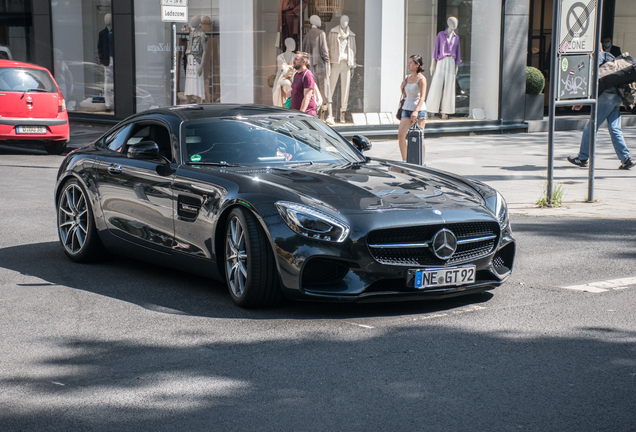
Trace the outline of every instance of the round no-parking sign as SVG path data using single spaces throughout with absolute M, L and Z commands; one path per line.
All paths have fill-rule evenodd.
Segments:
M 597 0 L 562 0 L 558 35 L 559 45 L 559 51 L 562 53 L 574 54 L 579 53 L 589 53 L 594 51 L 597 9 Z

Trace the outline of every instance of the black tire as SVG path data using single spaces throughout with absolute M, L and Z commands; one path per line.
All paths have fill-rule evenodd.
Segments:
M 92 208 L 86 192 L 82 185 L 77 180 L 73 179 L 65 183 L 56 203 L 58 234 L 61 244 L 67 256 L 73 261 L 83 263 L 101 261 L 107 254 L 96 228 Z
M 48 154 L 53 155 L 59 155 L 63 153 L 66 148 L 67 141 L 63 141 L 61 142 L 56 142 L 50 143 L 45 145 L 45 149 Z
M 279 303 L 282 299 L 279 277 L 275 263 L 275 259 L 264 231 L 251 213 L 240 208 L 235 208 L 230 212 L 226 226 L 225 245 L 225 273 L 227 286 L 233 301 L 242 308 L 253 308 L 271 306 Z

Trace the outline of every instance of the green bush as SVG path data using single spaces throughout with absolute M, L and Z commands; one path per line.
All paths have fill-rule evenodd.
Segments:
M 545 79 L 543 75 L 539 70 L 531 66 L 526 68 L 526 94 L 541 94 L 545 86 Z

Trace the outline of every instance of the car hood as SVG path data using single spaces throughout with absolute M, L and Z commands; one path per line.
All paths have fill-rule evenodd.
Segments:
M 321 164 L 293 166 L 286 168 L 246 169 L 238 169 L 233 173 L 249 177 L 261 184 L 266 183 L 277 189 L 285 189 L 291 193 L 306 197 L 311 201 L 317 200 L 342 212 L 362 211 L 373 209 L 413 209 L 434 208 L 439 210 L 478 207 L 485 205 L 482 197 L 471 187 L 456 177 L 436 170 L 399 164 L 388 161 L 373 161 L 358 165 L 331 165 Z

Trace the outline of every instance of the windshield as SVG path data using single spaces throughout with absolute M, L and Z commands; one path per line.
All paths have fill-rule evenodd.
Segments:
M 345 163 L 358 162 L 365 159 L 351 145 L 320 120 L 301 116 L 277 115 L 279 116 L 255 116 L 247 118 L 219 118 L 186 122 L 184 127 L 186 159 L 189 163 L 220 163 L 248 165 L 255 164 L 287 164 L 296 162 L 313 163 Z
M 57 88 L 47 71 L 35 69 L 15 68 L 0 68 L 0 91 L 10 91 L 23 92 L 27 90 L 38 91 L 53 93 L 57 93 Z

